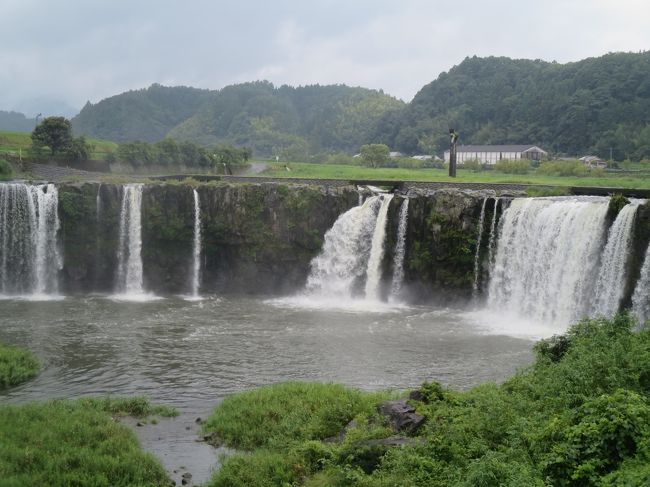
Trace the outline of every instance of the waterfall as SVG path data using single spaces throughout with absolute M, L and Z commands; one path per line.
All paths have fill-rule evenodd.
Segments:
M 605 219 L 608 208 L 608 199 L 599 197 L 560 197 L 556 198 L 529 198 L 515 199 L 503 213 L 501 218 L 502 224 L 488 290 L 488 308 L 500 313 L 511 312 L 541 322 L 565 325 L 589 312 L 589 307 L 599 261 L 600 250 L 605 234 Z
M 485 211 L 488 198 L 485 197 L 482 204 L 481 211 L 477 228 L 476 247 L 474 262 L 474 271 L 473 294 L 475 299 L 478 292 L 479 272 L 480 267 L 479 262 L 480 253 L 483 230 L 485 215 Z
M 386 231 L 387 214 L 390 202 L 393 198 L 393 194 L 386 194 L 381 196 L 381 204 L 376 221 L 372 239 L 371 250 L 368 262 L 365 292 L 366 299 L 376 300 L 380 300 L 380 291 L 379 287 L 381 278 L 381 265 L 384 254 L 384 247 Z
M 52 184 L 30 185 L 22 183 L 0 184 L 0 293 L 7 295 L 53 296 L 58 294 L 58 274 L 62 267 L 63 260 L 58 248 L 57 236 L 60 225 L 58 214 L 58 189 Z
M 143 269 L 141 255 L 142 242 L 141 237 L 141 205 L 143 184 L 128 184 L 123 187 L 122 203 L 120 217 L 118 257 L 117 282 L 117 288 L 119 293 L 127 295 L 143 295 Z
M 199 195 L 196 189 L 193 189 L 194 205 L 194 228 L 193 251 L 192 283 L 191 288 L 192 297 L 198 298 L 200 285 L 200 269 L 201 247 L 201 219 Z
M 626 274 L 626 265 L 632 238 L 632 229 L 637 209 L 642 200 L 635 200 L 622 208 L 608 233 L 607 242 L 601 257 L 601 266 L 595 289 L 593 311 L 596 314 L 612 317 L 619 309 L 620 302 L 625 290 Z
M 406 234 L 408 219 L 408 213 L 409 199 L 405 198 L 402 203 L 400 208 L 398 229 L 397 238 L 394 254 L 393 273 L 390 296 L 391 300 L 396 300 L 401 290 L 404 277 L 404 259 L 406 238 Z
M 640 324 L 643 324 L 650 319 L 650 244 L 649 244 L 646 251 L 644 260 L 632 299 L 632 309 L 633 313 L 637 318 Z
M 496 238 L 496 229 L 497 213 L 498 205 L 500 198 L 495 198 L 495 202 L 494 205 L 489 237 L 488 248 L 488 264 L 491 269 L 494 261 L 494 253 Z
M 371 196 L 361 205 L 353 208 L 341 215 L 336 221 L 330 230 L 325 234 L 323 248 L 320 254 L 311 261 L 311 270 L 307 283 L 306 290 L 309 295 L 329 299 L 348 299 L 356 293 L 355 284 L 366 274 L 371 248 L 371 239 L 376 225 L 378 212 L 381 205 L 381 196 Z

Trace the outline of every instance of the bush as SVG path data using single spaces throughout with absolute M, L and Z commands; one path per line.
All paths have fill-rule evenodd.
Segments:
M 463 164 L 459 164 L 457 168 L 462 169 L 470 170 L 473 172 L 478 172 L 483 170 L 484 169 L 484 165 L 476 158 L 472 159 L 464 160 Z
M 526 159 L 522 159 L 512 160 L 504 159 L 497 162 L 493 168 L 494 171 L 501 172 L 509 174 L 526 174 L 531 171 L 532 167 L 531 162 Z
M 559 176 L 563 177 L 576 176 L 581 177 L 589 174 L 589 170 L 582 161 L 546 161 L 541 164 L 538 171 L 541 174 L 552 176 Z
M 40 368 L 40 364 L 36 356 L 28 350 L 22 348 L 6 346 L 0 343 L 0 390 L 12 386 L 17 385 L 30 379 L 36 375 Z
M 13 173 L 13 168 L 12 166 L 7 160 L 0 158 L 0 178 L 5 179 L 7 179 L 11 177 Z

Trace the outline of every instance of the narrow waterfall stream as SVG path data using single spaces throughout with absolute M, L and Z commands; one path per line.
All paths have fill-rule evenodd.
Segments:
M 117 292 L 119 297 L 125 299 L 137 299 L 144 296 L 143 281 L 143 268 L 141 254 L 142 242 L 141 231 L 141 220 L 142 184 L 128 184 L 123 187 L 122 203 L 120 215 L 117 281 Z
M 476 247 L 474 261 L 474 270 L 473 293 L 473 297 L 477 298 L 479 280 L 480 260 L 479 261 L 480 256 L 481 242 L 483 233 L 486 205 L 489 197 L 484 197 L 482 205 L 479 220 L 477 227 Z
M 632 299 L 633 313 L 641 324 L 645 323 L 647 319 L 650 320 L 650 244 L 649 244 L 646 251 L 644 260 Z
M 639 204 L 644 203 L 644 200 L 635 200 L 621 209 L 608 233 L 607 242 L 601 257 L 601 266 L 596 285 L 594 295 L 593 313 L 610 317 L 618 311 L 621 299 L 625 290 L 626 270 L 626 265 L 632 240 L 633 223 Z
M 366 274 L 365 295 L 365 299 L 377 301 L 380 300 L 381 265 L 384 254 L 386 232 L 387 214 L 389 205 L 393 197 L 393 194 L 386 194 L 381 196 L 381 205 L 378 213 L 372 238 L 371 247 Z
M 408 215 L 409 199 L 405 198 L 401 204 L 399 216 L 398 230 L 394 255 L 392 283 L 390 294 L 390 301 L 396 301 L 399 299 L 404 277 L 404 261 L 406 245 L 406 237 L 408 221 Z
M 201 215 L 199 194 L 196 189 L 193 189 L 194 207 L 194 227 L 193 250 L 191 293 L 192 298 L 199 299 L 200 279 L 201 278 L 200 271 L 201 247 Z

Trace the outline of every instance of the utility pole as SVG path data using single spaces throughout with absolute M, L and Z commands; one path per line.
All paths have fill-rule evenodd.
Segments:
M 459 133 L 458 133 L 452 128 L 449 129 L 450 141 L 450 154 L 449 177 L 456 177 L 457 155 L 457 142 L 459 137 Z

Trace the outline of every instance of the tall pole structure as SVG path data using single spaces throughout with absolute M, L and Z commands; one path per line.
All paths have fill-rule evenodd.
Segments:
M 449 129 L 450 141 L 450 154 L 449 177 L 456 177 L 457 157 L 457 142 L 460 135 L 452 128 Z

